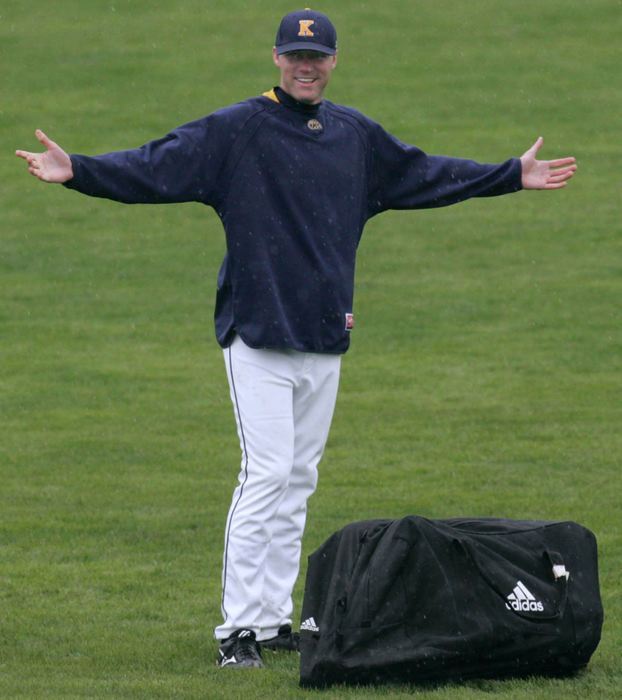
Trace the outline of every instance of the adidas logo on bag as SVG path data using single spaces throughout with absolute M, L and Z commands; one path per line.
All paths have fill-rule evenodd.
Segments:
M 300 627 L 301 631 L 304 630 L 314 632 L 319 632 L 319 628 L 316 623 L 313 617 L 310 617 L 302 623 Z
M 543 612 L 544 608 L 542 602 L 536 600 L 535 596 L 529 591 L 523 583 L 519 580 L 512 592 L 507 597 L 506 607 L 515 611 L 536 612 Z

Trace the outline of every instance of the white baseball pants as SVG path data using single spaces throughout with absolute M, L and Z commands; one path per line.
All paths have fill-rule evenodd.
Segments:
M 223 350 L 242 454 L 241 469 L 227 519 L 223 565 L 223 587 L 222 608 L 224 623 L 215 630 L 216 639 L 224 639 L 237 629 L 252 629 L 259 641 L 276 636 L 279 626 L 292 623 L 292 591 L 299 572 L 302 537 L 306 518 L 307 500 L 317 486 L 317 468 L 327 440 L 337 395 L 341 356 L 283 350 L 251 349 L 237 336 L 232 345 Z

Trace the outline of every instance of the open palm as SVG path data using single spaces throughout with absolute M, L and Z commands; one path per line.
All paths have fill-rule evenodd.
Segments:
M 566 186 L 568 179 L 572 177 L 577 168 L 574 157 L 569 157 L 546 161 L 537 160 L 536 156 L 542 145 L 543 140 L 540 136 L 532 147 L 525 152 L 520 158 L 522 166 L 522 185 L 524 189 L 556 189 Z
M 20 150 L 16 150 L 16 155 L 26 160 L 29 167 L 29 172 L 45 182 L 62 183 L 72 179 L 73 175 L 71 160 L 68 154 L 54 142 L 49 139 L 41 130 L 37 130 L 36 133 L 37 138 L 46 149 L 43 153 L 36 153 Z

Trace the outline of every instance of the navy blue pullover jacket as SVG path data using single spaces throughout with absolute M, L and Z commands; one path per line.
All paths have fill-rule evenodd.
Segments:
M 162 138 L 136 149 L 95 156 L 71 155 L 74 177 L 66 186 L 86 194 L 128 203 L 165 203 L 195 201 L 212 206 L 219 216 L 225 229 L 227 252 L 219 274 L 215 318 L 218 343 L 227 348 L 236 332 L 252 348 L 288 348 L 306 352 L 343 353 L 348 349 L 352 321 L 355 256 L 366 220 L 387 209 L 417 209 L 449 205 L 471 197 L 501 195 L 521 189 L 521 164 L 517 158 L 492 166 L 469 160 L 428 155 L 414 146 L 404 144 L 358 111 L 323 100 L 315 109 L 304 109 L 279 89 L 220 110 L 178 128 Z

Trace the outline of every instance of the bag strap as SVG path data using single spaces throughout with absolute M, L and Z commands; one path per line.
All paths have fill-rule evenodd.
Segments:
M 565 567 L 562 556 L 559 552 L 544 550 L 542 554 L 551 566 L 552 574 L 554 582 L 557 586 L 559 597 L 554 612 L 547 615 L 531 615 L 509 608 L 512 612 L 518 616 L 531 621 L 547 621 L 558 619 L 563 616 L 567 601 L 567 585 L 569 574 Z M 475 567 L 480 575 L 493 591 L 507 604 L 506 594 L 500 590 L 497 584 L 479 563 L 472 544 L 465 539 L 454 538 L 454 543 L 459 550 L 463 552 Z

